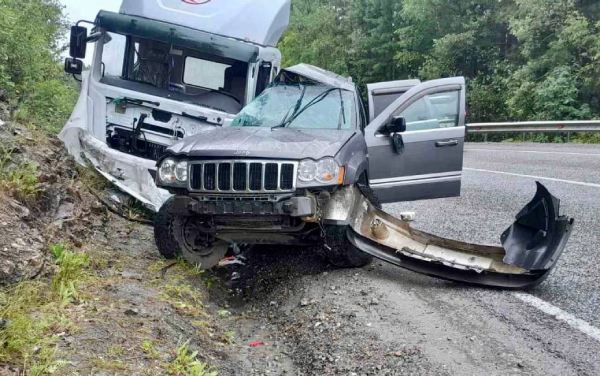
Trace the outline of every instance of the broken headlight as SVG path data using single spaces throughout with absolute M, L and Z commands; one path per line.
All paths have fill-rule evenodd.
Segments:
M 159 167 L 158 172 L 158 179 L 160 184 L 172 186 L 186 186 L 188 181 L 188 161 L 177 161 L 171 158 L 166 158 L 168 159 L 163 160 Z
M 339 185 L 343 184 L 344 176 L 344 168 L 338 165 L 338 163 L 332 158 L 324 158 L 317 161 L 307 159 L 301 161 L 298 167 L 298 186 L 312 186 L 316 184 L 319 185 Z

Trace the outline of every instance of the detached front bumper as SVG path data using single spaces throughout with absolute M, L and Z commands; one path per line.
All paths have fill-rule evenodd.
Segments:
M 420 273 L 444 279 L 481 285 L 505 288 L 529 288 L 541 283 L 552 270 L 565 247 L 571 232 L 574 219 L 559 215 L 559 200 L 552 196 L 543 185 L 538 183 L 536 196 L 517 216 L 516 221 L 501 236 L 502 247 L 479 245 L 442 238 L 412 228 L 406 223 L 376 208 L 360 193 L 353 209 L 353 221 L 347 233 L 349 240 L 357 247 L 363 251 L 389 263 Z

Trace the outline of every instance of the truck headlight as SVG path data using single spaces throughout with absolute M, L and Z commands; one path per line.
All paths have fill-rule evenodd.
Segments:
M 166 185 L 186 185 L 188 178 L 188 161 L 177 161 L 171 158 L 166 158 L 168 159 L 163 160 L 159 167 L 158 172 L 159 182 Z
M 336 161 L 332 158 L 324 158 L 317 161 L 311 160 L 302 160 L 298 167 L 298 175 L 299 185 L 307 186 L 307 183 L 316 183 L 324 185 L 328 185 L 343 184 L 344 174 L 344 168 L 338 165 Z

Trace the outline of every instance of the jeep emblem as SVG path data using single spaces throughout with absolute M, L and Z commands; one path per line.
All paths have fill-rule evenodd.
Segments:
M 250 155 L 250 151 L 246 150 L 236 150 L 234 153 L 235 156 L 248 156 Z

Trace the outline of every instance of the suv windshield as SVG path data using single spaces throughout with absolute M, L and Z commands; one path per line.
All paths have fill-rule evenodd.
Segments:
M 320 84 L 280 84 L 268 88 L 258 97 L 244 108 L 232 122 L 232 126 L 253 127 L 269 127 L 274 128 L 279 127 L 319 129 L 348 129 L 354 127 L 355 119 L 355 105 L 353 92 Z
M 108 84 L 180 101 L 204 106 L 233 114 L 238 113 L 241 109 L 245 100 L 248 63 L 210 55 L 201 52 L 150 40 L 108 32 L 99 43 L 103 43 L 102 61 L 103 65 L 103 73 L 102 82 Z

